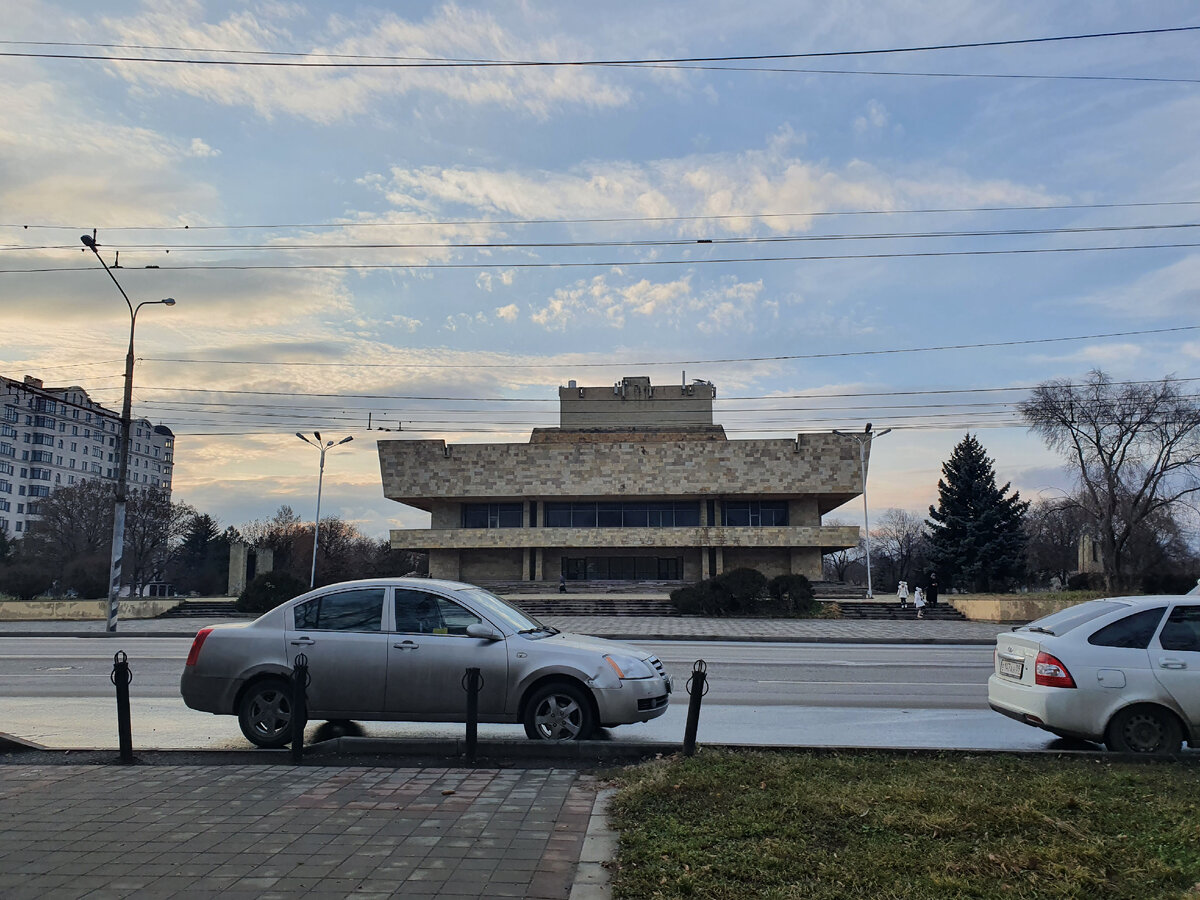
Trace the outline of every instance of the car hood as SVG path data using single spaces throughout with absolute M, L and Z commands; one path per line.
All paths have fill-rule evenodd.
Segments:
M 536 643 L 551 646 L 594 652 L 598 654 L 613 653 L 624 653 L 632 655 L 639 659 L 648 659 L 653 655 L 634 645 L 602 638 L 567 632 L 561 632 L 557 634 L 543 638 L 535 638 Z

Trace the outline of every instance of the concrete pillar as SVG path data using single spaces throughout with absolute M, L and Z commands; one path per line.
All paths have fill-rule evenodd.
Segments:
M 230 555 L 228 575 L 228 596 L 238 596 L 245 590 L 249 546 L 243 543 L 235 543 L 230 546 Z
M 532 548 L 531 552 L 534 554 L 535 568 L 535 581 L 541 581 L 545 579 L 544 566 L 544 550 L 540 548 Z
M 522 554 L 522 581 L 528 581 L 532 580 L 531 573 L 531 554 L 533 551 L 529 548 L 524 548 Z

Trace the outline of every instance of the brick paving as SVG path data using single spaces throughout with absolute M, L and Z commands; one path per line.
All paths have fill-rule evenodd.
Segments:
M 596 799 L 595 782 L 573 770 L 258 766 L 60 766 L 0 765 L 0 896 L 8 900 L 140 898 L 147 900 L 213 897 L 264 900 L 279 898 L 569 898 Z

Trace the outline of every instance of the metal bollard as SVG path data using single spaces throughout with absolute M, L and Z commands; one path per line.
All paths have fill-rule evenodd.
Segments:
M 292 675 L 291 694 L 291 756 L 293 764 L 298 764 L 302 761 L 303 753 L 304 731 L 307 715 L 306 689 L 311 680 L 308 668 L 307 656 L 301 652 L 295 657 Z
M 463 682 L 463 688 L 467 694 L 466 725 L 466 757 L 469 764 L 474 765 L 476 760 L 477 744 L 478 709 L 478 696 L 483 684 L 483 680 L 480 668 L 474 667 L 468 667 L 465 671 Z
M 696 748 L 696 741 L 702 697 L 708 692 L 707 673 L 707 663 L 701 658 L 694 663 L 692 674 L 686 684 L 686 689 L 690 696 L 684 739 L 684 754 L 689 757 L 694 755 Z
M 134 763 L 132 746 L 129 686 L 132 680 L 132 674 L 128 665 L 127 654 L 123 651 L 118 651 L 114 656 L 114 664 L 110 679 L 116 689 L 117 713 L 118 730 L 121 762 L 127 764 Z

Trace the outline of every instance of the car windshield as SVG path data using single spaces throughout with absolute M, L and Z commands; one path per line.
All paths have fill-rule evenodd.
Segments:
M 534 617 L 492 593 L 480 588 L 470 588 L 459 592 L 474 602 L 491 618 L 498 619 L 518 632 L 532 633 L 541 630 L 552 631 L 549 626 L 545 626 Z
M 1015 630 L 1025 630 L 1053 635 L 1062 635 L 1079 626 L 1099 617 L 1130 605 L 1124 602 L 1109 600 L 1093 600 L 1078 604 L 1064 609 L 1030 623 Z

